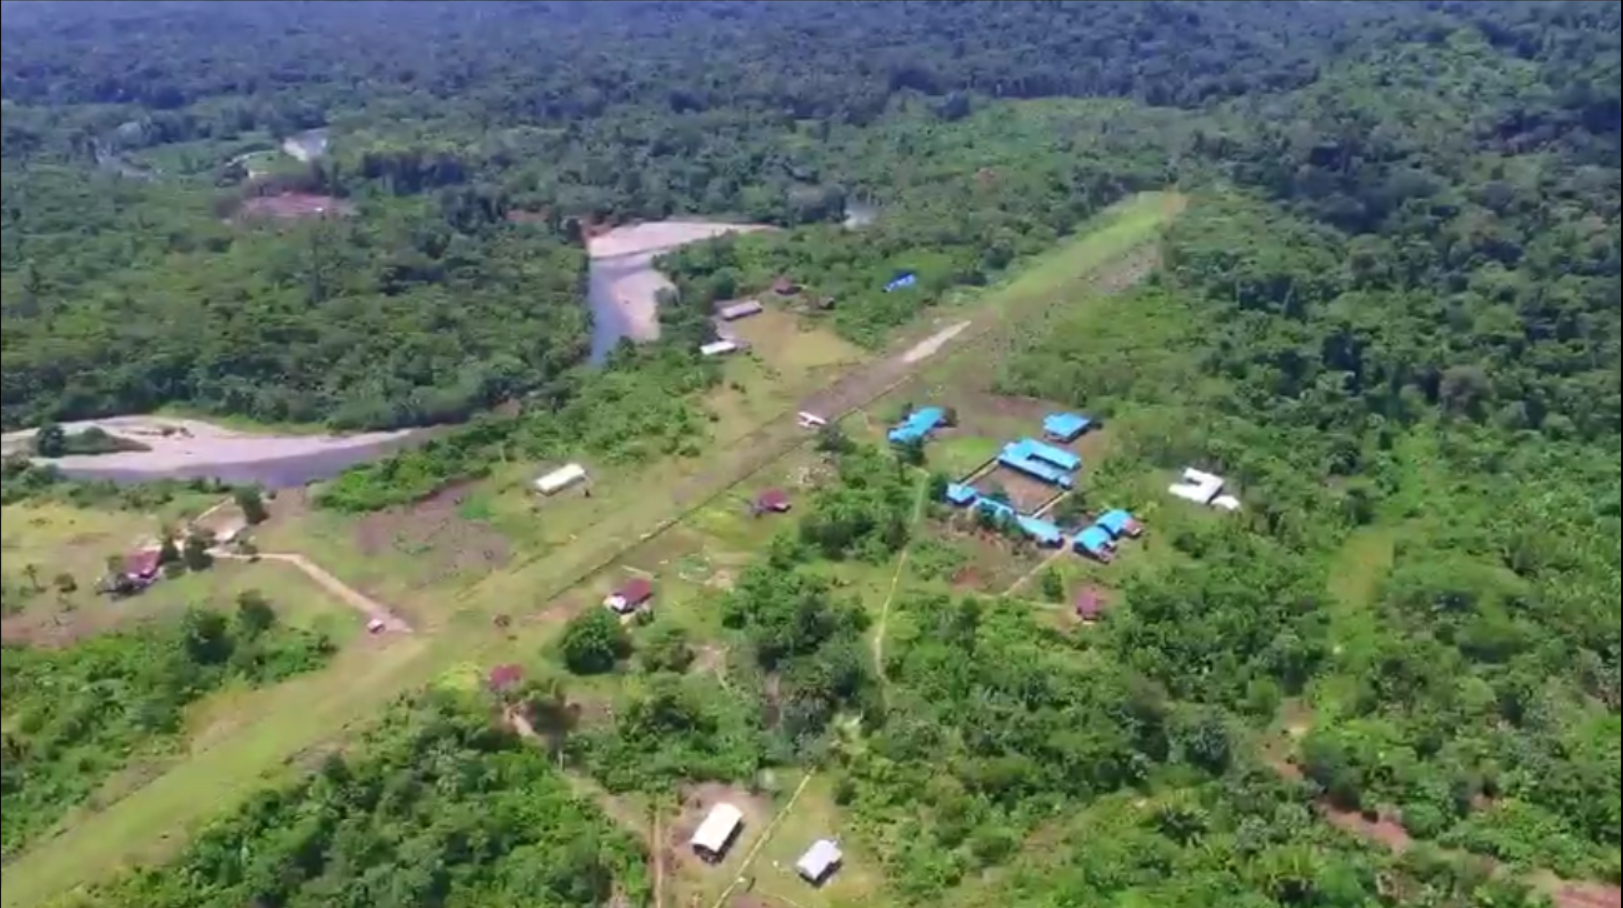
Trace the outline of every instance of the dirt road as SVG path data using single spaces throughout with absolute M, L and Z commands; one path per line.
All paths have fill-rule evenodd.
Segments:
M 213 554 L 218 558 L 247 561 L 256 559 L 290 564 L 303 572 L 315 582 L 348 605 L 363 613 L 369 622 L 376 621 L 382 622 L 382 630 L 388 632 L 409 633 L 412 629 L 407 622 L 384 604 L 351 587 L 329 572 L 299 553 L 264 553 L 251 556 L 217 549 Z

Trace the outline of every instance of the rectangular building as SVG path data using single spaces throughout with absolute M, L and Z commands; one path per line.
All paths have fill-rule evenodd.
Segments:
M 695 832 L 690 843 L 694 851 L 703 859 L 709 862 L 716 862 L 721 860 L 737 835 L 743 824 L 743 813 L 732 804 L 720 803 L 713 808 Z
M 722 320 L 733 321 L 761 313 L 765 307 L 757 300 L 743 300 L 721 306 L 718 310 L 718 315 Z

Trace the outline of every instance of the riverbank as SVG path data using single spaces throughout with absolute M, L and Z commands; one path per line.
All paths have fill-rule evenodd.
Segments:
M 70 434 L 95 426 L 114 437 L 142 445 L 145 449 L 93 455 L 75 455 L 52 459 L 34 458 L 36 462 L 52 464 L 72 478 L 135 482 L 169 479 L 211 478 L 234 483 L 255 483 L 274 488 L 285 488 L 329 478 L 351 465 L 387 454 L 421 435 L 421 430 L 356 433 L 352 435 L 276 434 L 238 430 L 197 419 L 150 416 L 124 416 L 62 424 Z M 24 430 L 0 436 L 0 449 L 6 454 L 28 453 L 35 430 Z
M 597 362 L 623 338 L 641 342 L 659 338 L 657 296 L 660 290 L 672 287 L 671 282 L 653 266 L 657 257 L 682 246 L 728 234 L 771 230 L 771 226 L 697 221 L 661 221 L 622 226 L 589 238 L 587 245 L 591 268 L 589 300 L 593 316 L 592 359 Z

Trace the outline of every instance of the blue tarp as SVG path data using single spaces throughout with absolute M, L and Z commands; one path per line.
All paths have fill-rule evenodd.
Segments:
M 1045 434 L 1064 442 L 1070 442 L 1084 433 L 1092 425 L 1092 420 L 1085 416 L 1073 413 L 1056 413 L 1045 416 L 1043 423 L 1043 430 Z
M 1129 512 L 1119 509 L 1113 509 L 1105 513 L 1098 518 L 1095 525 L 1104 529 L 1114 537 L 1119 537 L 1125 533 L 1135 521 Z
M 1028 458 L 1045 462 L 1068 472 L 1074 472 L 1082 466 L 1081 458 L 1072 452 L 1034 439 L 1025 439 L 1020 442 L 1024 449 Z
M 1108 550 L 1112 540 L 1108 532 L 1097 526 L 1093 526 L 1086 529 L 1076 537 L 1075 546 L 1079 551 L 1097 555 Z
M 958 506 L 966 506 L 973 503 L 978 497 L 978 493 L 973 487 L 957 483 L 950 483 L 947 488 L 946 495 L 946 501 Z
M 887 283 L 884 287 L 884 292 L 888 293 L 897 290 L 914 286 L 917 282 L 917 276 L 910 272 L 898 276 Z
M 1062 545 L 1064 540 L 1063 535 L 1057 526 L 1039 518 L 1021 515 L 1017 518 L 1017 522 L 1023 531 L 1043 545 Z
M 899 425 L 892 429 L 887 436 L 890 442 L 900 444 L 922 439 L 945 422 L 945 410 L 939 407 L 926 407 L 914 411 Z

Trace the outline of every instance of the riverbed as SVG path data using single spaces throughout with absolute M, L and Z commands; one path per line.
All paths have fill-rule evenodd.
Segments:
M 330 478 L 348 467 L 386 455 L 426 435 L 424 430 L 355 433 L 350 435 L 302 434 L 291 435 L 240 431 L 195 419 L 143 416 L 124 416 L 62 424 L 70 434 L 96 425 L 111 435 L 138 441 L 150 450 L 71 456 L 47 461 L 70 477 L 129 483 L 167 479 L 212 478 L 234 483 L 256 483 L 271 488 L 288 488 Z M 33 430 L 4 434 L 2 447 L 7 454 L 25 449 Z
M 673 286 L 654 266 L 655 258 L 682 246 L 728 234 L 773 229 L 764 225 L 690 221 L 664 221 L 621 226 L 588 239 L 590 262 L 588 301 L 593 320 L 591 361 L 598 364 L 623 337 L 637 342 L 658 339 L 659 323 L 656 297 L 660 290 Z

